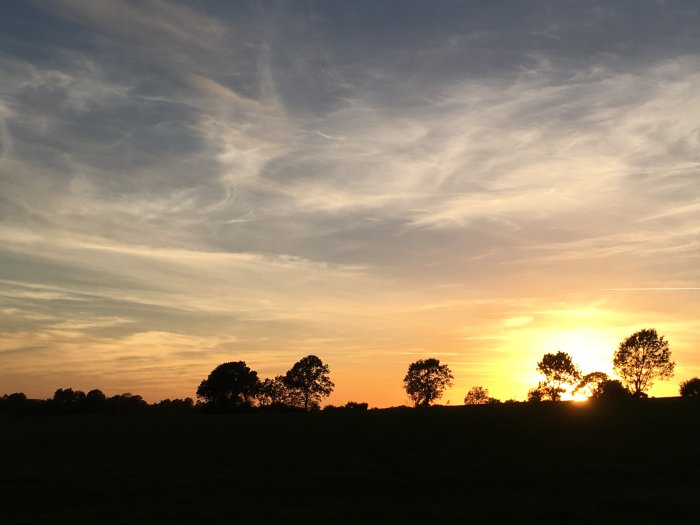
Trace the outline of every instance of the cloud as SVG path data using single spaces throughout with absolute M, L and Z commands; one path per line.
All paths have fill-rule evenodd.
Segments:
M 428 12 L 422 2 L 402 2 L 400 18 L 391 4 L 350 7 L 334 3 L 206 4 L 64 1 L 11 7 L 7 14 L 28 20 L 22 32 L 7 24 L 0 47 L 0 219 L 3 331 L 37 335 L 29 345 L 12 336 L 11 348 L 50 349 L 96 344 L 115 359 L 140 357 L 135 343 L 151 338 L 185 353 L 188 337 L 200 344 L 207 366 L 225 355 L 259 356 L 266 371 L 302 352 L 326 352 L 349 377 L 364 360 L 377 357 L 377 374 L 401 374 L 403 353 L 460 353 L 459 363 L 488 363 L 491 355 L 516 356 L 502 334 L 538 330 L 559 320 L 533 312 L 606 301 L 614 319 L 618 308 L 683 317 L 671 299 L 631 301 L 622 288 L 674 289 L 669 295 L 690 294 L 698 283 L 698 110 L 697 8 L 691 3 L 643 3 L 635 10 L 588 2 L 477 4 L 446 3 Z M 80 362 L 56 352 L 55 361 L 77 371 Z M 530 349 L 512 365 L 519 371 L 532 356 Z M 145 368 L 132 377 L 151 382 Z

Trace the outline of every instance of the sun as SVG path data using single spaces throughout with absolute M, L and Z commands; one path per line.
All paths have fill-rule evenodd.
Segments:
M 582 328 L 557 331 L 552 331 L 546 336 L 545 345 L 547 352 L 563 351 L 569 354 L 583 374 L 598 371 L 610 374 L 612 370 L 612 358 L 616 340 L 607 330 L 592 328 Z
M 567 392 L 562 396 L 562 400 L 568 401 L 566 400 L 577 402 L 584 402 L 588 400 L 588 397 L 584 394 L 580 392 L 575 393 Z

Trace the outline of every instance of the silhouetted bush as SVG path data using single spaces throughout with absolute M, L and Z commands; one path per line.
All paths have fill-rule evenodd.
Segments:
M 345 404 L 344 408 L 347 409 L 357 410 L 362 411 L 366 411 L 368 408 L 368 403 L 364 402 L 356 402 L 350 401 Z
M 188 397 L 184 399 L 166 399 L 152 405 L 151 408 L 154 413 L 167 414 L 176 414 L 191 413 L 195 411 L 194 399 Z
M 351 401 L 342 406 L 327 405 L 323 407 L 323 411 L 345 410 L 362 411 L 366 411 L 369 407 L 368 403 L 364 402 L 355 402 Z
M 106 400 L 106 407 L 108 412 L 123 414 L 143 413 L 147 411 L 148 405 L 140 395 L 136 395 L 129 393 L 123 393 L 125 394 L 116 395 L 111 397 Z
M 597 384 L 596 389 L 591 394 L 590 399 L 620 399 L 631 398 L 632 396 L 619 380 L 604 380 Z
M 28 401 L 26 396 L 23 392 L 19 392 L 8 395 L 3 395 L 0 399 L 0 410 L 12 413 L 21 413 L 26 407 Z

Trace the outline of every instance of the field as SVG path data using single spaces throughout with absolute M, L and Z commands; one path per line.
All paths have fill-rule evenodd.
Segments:
M 638 402 L 512 404 L 491 406 L 360 411 L 328 411 L 313 413 L 163 416 L 2 416 L 0 439 L 1 523 L 271 523 L 588 523 L 602 521 L 620 523 L 695 523 L 700 509 L 700 403 L 679 399 L 652 399 Z

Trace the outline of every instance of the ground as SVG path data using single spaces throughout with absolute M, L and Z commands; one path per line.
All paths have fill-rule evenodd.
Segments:
M 693 522 L 697 517 L 697 497 L 700 487 L 700 403 L 677 398 L 628 402 L 513 404 L 485 406 L 279 414 L 98 416 L 6 416 L 1 417 L 0 519 L 2 523 L 379 523 L 647 523 Z

